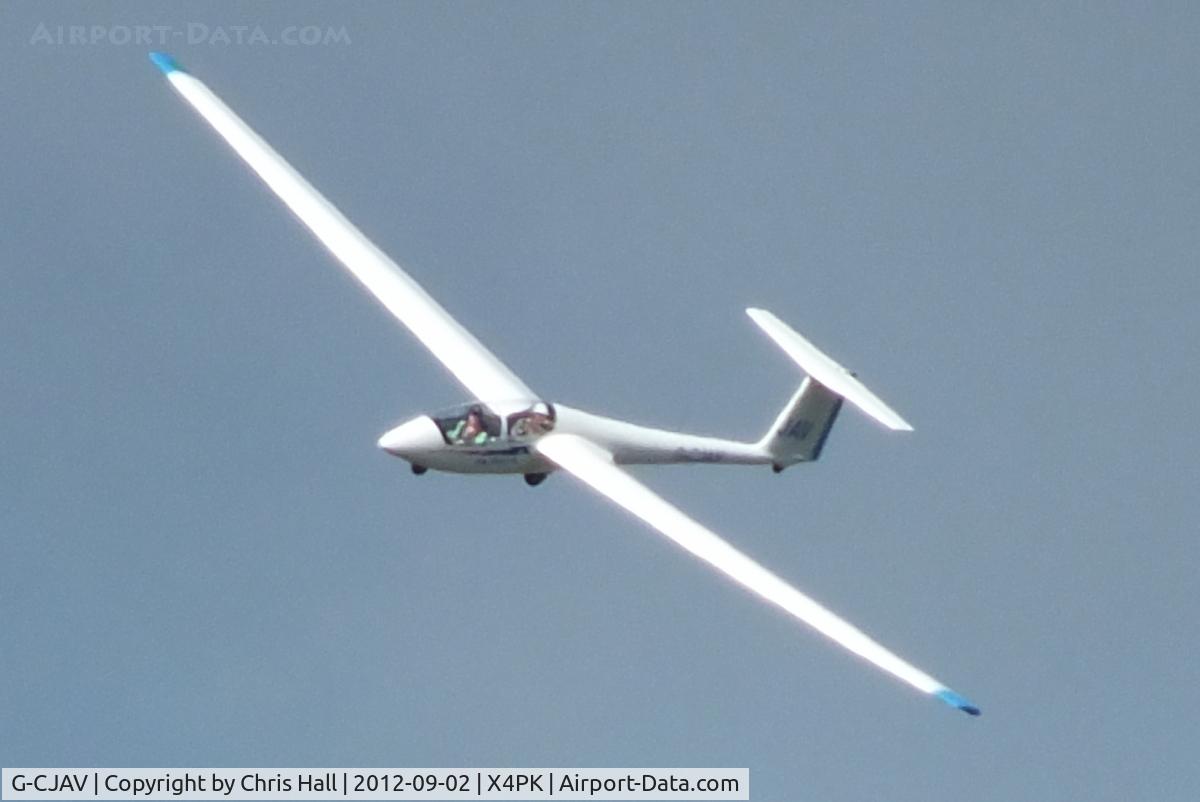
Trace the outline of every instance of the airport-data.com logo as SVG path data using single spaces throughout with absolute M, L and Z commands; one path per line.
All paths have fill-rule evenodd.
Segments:
M 52 25 L 39 23 L 30 35 L 30 45 L 53 46 L 118 46 L 163 47 L 176 44 L 230 46 L 335 46 L 352 44 L 347 28 L 312 25 L 292 25 L 275 28 L 265 28 L 259 25 L 214 25 L 198 22 L 189 22 L 183 25 Z

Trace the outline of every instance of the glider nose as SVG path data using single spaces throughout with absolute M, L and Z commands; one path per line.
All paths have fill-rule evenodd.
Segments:
M 422 416 L 408 421 L 390 430 L 381 436 L 377 443 L 378 447 L 394 456 L 405 457 L 438 449 L 445 444 L 439 429 L 432 419 L 427 416 Z

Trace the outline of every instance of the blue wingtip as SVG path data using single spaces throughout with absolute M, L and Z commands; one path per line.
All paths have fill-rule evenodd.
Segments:
M 979 716 L 981 713 L 980 709 L 972 704 L 965 698 L 948 688 L 944 688 L 933 694 L 938 698 L 949 705 L 963 711 L 972 716 Z
M 166 76 L 175 71 L 184 72 L 183 68 L 168 54 L 156 51 L 148 53 L 150 59 Z

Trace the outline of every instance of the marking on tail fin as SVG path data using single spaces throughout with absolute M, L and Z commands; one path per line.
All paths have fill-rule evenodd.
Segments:
M 803 418 L 796 421 L 790 426 L 779 432 L 779 436 L 803 440 L 806 438 L 811 431 L 815 424 L 807 418 Z

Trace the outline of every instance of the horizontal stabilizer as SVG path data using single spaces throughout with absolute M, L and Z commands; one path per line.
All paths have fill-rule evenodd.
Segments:
M 771 313 L 761 309 L 751 308 L 746 312 L 756 324 L 770 337 L 814 380 L 859 408 L 863 412 L 893 430 L 912 431 L 913 427 L 844 368 L 821 351 L 789 326 Z

